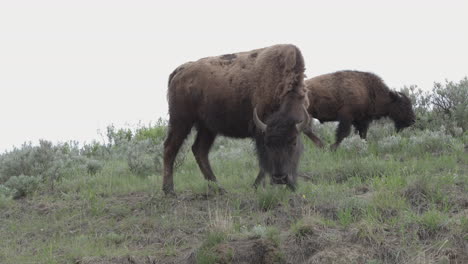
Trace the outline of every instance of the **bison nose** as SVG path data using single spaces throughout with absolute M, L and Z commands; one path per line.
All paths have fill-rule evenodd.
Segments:
M 285 174 L 273 174 L 272 177 L 273 183 L 278 184 L 286 184 L 288 183 L 287 179 L 287 175 Z

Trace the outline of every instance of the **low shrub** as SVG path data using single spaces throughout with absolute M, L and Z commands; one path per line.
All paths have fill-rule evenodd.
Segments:
M 38 177 L 21 175 L 19 176 L 13 176 L 9 178 L 7 182 L 6 181 L 4 185 L 13 192 L 13 198 L 16 199 L 32 194 L 37 188 L 38 187 L 40 182 L 41 182 L 41 177 Z
M 9 188 L 8 187 L 4 185 L 0 185 L 0 199 L 3 199 L 8 198 L 12 196 L 13 196 L 14 191 Z
M 86 165 L 86 169 L 89 174 L 94 175 L 100 171 L 101 171 L 103 167 L 103 163 L 102 162 L 97 160 L 91 159 L 92 160 L 88 160 Z
M 328 122 L 321 124 L 317 122 L 314 121 L 314 123 L 312 127 L 313 131 L 324 143 L 329 144 L 334 142 L 335 140 L 335 136 L 338 122 Z
M 402 137 L 398 135 L 391 135 L 386 137 L 385 137 L 378 142 L 377 144 L 377 148 L 379 152 L 384 153 L 392 153 L 400 151 L 403 147 L 403 144 Z
M 164 120 L 160 118 L 161 119 L 158 119 L 155 125 L 144 126 L 140 126 L 140 127 L 136 129 L 134 139 L 139 140 L 150 140 L 155 144 L 159 144 L 163 142 L 166 136 L 167 130 L 167 122 Z
M 387 118 L 383 118 L 385 119 L 378 120 L 371 123 L 368 130 L 367 136 L 367 140 L 371 142 L 379 142 L 383 139 L 393 135 L 396 133 L 395 130 L 393 122 L 389 119 Z
M 156 145 L 149 139 L 144 140 L 139 140 L 133 141 L 129 148 L 127 155 L 127 161 L 130 171 L 140 176 L 147 176 L 153 174 L 162 170 L 162 161 L 163 153 L 162 144 Z
M 425 130 L 417 133 L 409 138 L 409 145 L 408 149 L 410 152 L 423 153 L 428 152 L 441 154 L 442 153 L 447 153 L 455 151 L 462 151 L 463 145 L 459 143 L 457 139 L 446 133 L 445 128 L 441 127 L 440 131 L 435 131 Z
M 38 146 L 33 146 L 31 143 L 23 144 L 21 148 L 16 148 L 9 152 L 7 152 L 0 156 L 0 183 L 8 181 L 9 177 L 20 175 L 32 175 L 41 177 L 45 180 L 51 181 L 59 179 L 67 174 L 70 168 L 81 163 L 84 159 L 78 159 L 79 155 L 79 151 L 78 146 L 69 143 L 54 145 L 50 141 L 40 140 Z
M 348 137 L 343 140 L 340 146 L 344 151 L 353 154 L 357 154 L 362 155 L 367 154 L 368 150 L 368 146 L 366 140 L 360 138 L 359 135 L 355 135 Z
M 80 150 L 80 156 L 83 156 L 90 159 L 103 160 L 109 158 L 110 154 L 110 149 L 104 145 L 103 145 L 98 142 L 95 141 L 89 144 L 85 144 Z
M 446 81 L 442 83 L 435 82 L 431 92 L 426 92 L 416 86 L 403 87 L 403 91 L 407 93 L 412 101 L 417 119 L 417 123 L 413 126 L 418 129 L 425 130 L 425 129 L 434 130 L 442 125 L 446 125 L 448 131 L 457 133 L 456 128 L 460 128 L 465 132 L 468 128 L 468 78 L 466 77 L 458 82 Z

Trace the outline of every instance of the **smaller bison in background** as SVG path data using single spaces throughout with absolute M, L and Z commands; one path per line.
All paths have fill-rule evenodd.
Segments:
M 355 71 L 341 71 L 323 75 L 306 80 L 305 83 L 310 103 L 308 110 L 309 114 L 321 122 L 338 121 L 339 123 L 336 133 L 336 141 L 331 147 L 334 151 L 346 136 L 350 135 L 351 125 L 354 125 L 361 138 L 365 139 L 369 125 L 374 120 L 384 117 L 388 117 L 393 120 L 397 132 L 415 123 L 415 116 L 410 99 L 403 93 L 390 90 L 380 77 L 372 73 Z M 310 128 L 303 132 L 319 147 L 324 147 L 321 141 Z

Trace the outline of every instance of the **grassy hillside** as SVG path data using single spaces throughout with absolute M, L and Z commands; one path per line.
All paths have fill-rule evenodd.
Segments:
M 207 263 L 468 263 L 468 77 L 458 82 L 435 83 L 430 94 L 413 86 L 402 88 L 412 100 L 417 119 L 416 125 L 397 135 L 388 121 L 376 122 L 371 126 L 367 142 L 355 136 L 346 139 L 336 152 L 315 148 L 308 139 L 300 168 L 299 189 L 293 193 L 282 186 L 266 186 L 255 191 L 251 186 L 259 172 L 251 141 L 218 138 L 210 154 L 210 160 L 219 182 L 229 193 L 217 195 L 204 179 L 189 149 L 193 141 L 193 134 L 187 141 L 176 161 L 175 186 L 178 197 L 165 197 L 161 192 L 163 142 L 167 128 L 162 120 L 151 126 L 134 129 L 117 129 L 110 125 L 105 134 L 106 142 L 81 145 L 71 142 L 56 145 L 42 140 L 38 146 L 27 144 L 0 155 L 0 263 Z M 314 126 L 318 135 L 329 145 L 334 142 L 334 124 L 318 125 Z
M 154 141 L 134 149 L 115 142 L 112 148 L 96 145 L 81 149 L 71 146 L 43 146 L 36 149 L 26 145 L 14 152 L 3 155 L 0 191 L 0 263 L 316 263 L 468 263 L 468 133 L 451 134 L 444 130 L 408 130 L 396 135 L 390 125 L 372 124 L 367 142 L 355 137 L 347 138 L 337 152 L 317 149 L 305 138 L 306 149 L 301 163 L 298 189 L 294 194 L 282 186 L 266 186 L 256 191 L 251 187 L 258 169 L 251 141 L 219 138 L 210 155 L 213 168 L 221 186 L 227 190 L 227 194 L 219 195 L 211 192 L 196 163 L 187 143 L 175 174 L 176 198 L 165 197 L 160 189 L 162 180 L 157 151 L 138 151 L 149 146 L 160 147 L 160 141 Z M 5 177 L 8 163 L 10 170 L 37 172 L 41 177 Z M 333 125 L 317 126 L 319 135 L 330 144 L 333 138 Z M 153 133 L 145 138 L 160 138 L 164 133 L 141 129 L 137 135 L 127 135 L 127 139 Z M 45 169 L 39 166 L 49 163 L 43 161 L 29 167 L 26 163 L 44 156 L 49 157 L 50 163 Z M 115 138 L 125 138 L 126 134 L 112 131 Z M 125 148 L 126 155 L 119 155 L 118 148 Z

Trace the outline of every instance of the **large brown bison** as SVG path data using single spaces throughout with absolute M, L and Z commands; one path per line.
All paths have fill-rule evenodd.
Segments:
M 415 123 L 415 116 L 410 99 L 403 93 L 390 90 L 380 77 L 372 73 L 355 71 L 340 71 L 338 72 L 322 75 L 304 81 L 306 86 L 310 103 L 308 110 L 309 114 L 321 122 L 338 121 L 339 123 L 336 133 L 336 142 L 332 145 L 332 149 L 336 149 L 343 139 L 350 134 L 351 125 L 354 125 L 361 138 L 365 139 L 369 125 L 374 120 L 384 117 L 388 117 L 393 120 L 397 131 L 398 131 Z M 317 145 L 322 147 L 323 145 L 319 138 L 314 135 L 309 127 L 304 133 Z
M 194 62 L 185 63 L 172 72 L 169 78 L 168 93 L 169 115 L 169 129 L 164 145 L 164 167 L 163 190 L 166 194 L 174 194 L 173 177 L 173 162 L 180 148 L 193 126 L 198 130 L 192 149 L 197 162 L 206 180 L 216 182 L 216 178 L 211 168 L 208 158 L 209 150 L 218 134 L 235 138 L 254 138 L 262 174 L 266 172 L 270 174 L 274 183 L 294 186 L 298 161 L 301 155 L 302 143 L 299 136 L 301 131 L 308 126 L 310 118 L 306 111 L 308 104 L 304 83 L 304 61 L 300 50 L 292 45 L 277 45 L 270 47 L 244 52 L 204 58 Z

